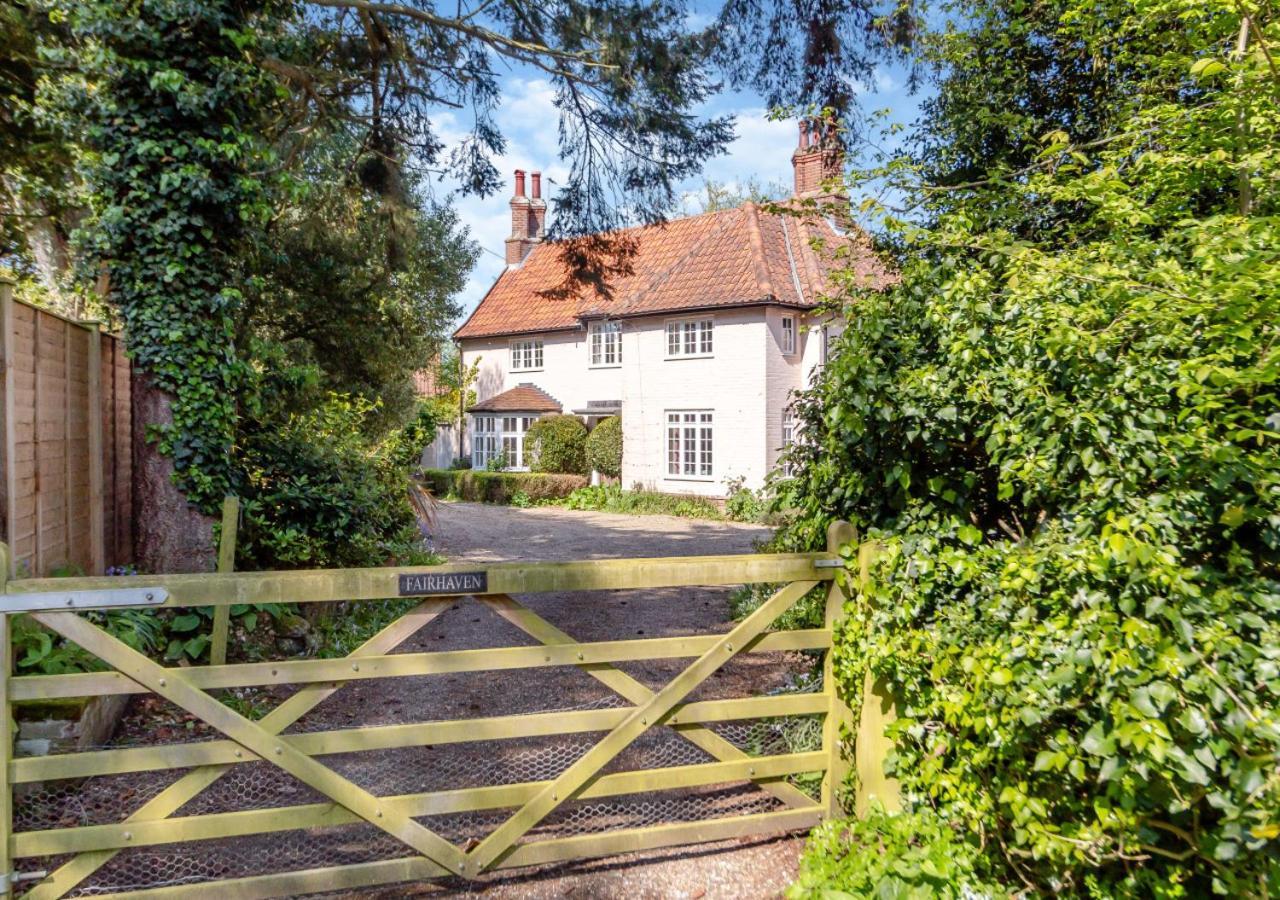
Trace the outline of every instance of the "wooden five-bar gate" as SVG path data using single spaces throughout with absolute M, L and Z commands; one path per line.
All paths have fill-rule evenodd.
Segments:
M 847 763 L 840 733 L 858 734 L 859 797 L 893 790 L 883 777 L 879 703 L 864 703 L 857 725 L 834 689 L 828 652 L 821 691 L 719 699 L 690 699 L 712 674 L 746 654 L 831 648 L 832 628 L 849 586 L 852 528 L 834 525 L 827 553 L 696 557 L 434 567 L 7 581 L 0 605 L 0 711 L 8 724 L 17 701 L 151 692 L 221 735 L 15 758 L 12 739 L 0 740 L 0 895 L 46 898 L 83 895 L 270 897 L 448 877 L 472 879 L 500 870 L 751 835 L 806 829 L 838 812 Z M 418 604 L 342 659 L 304 659 L 166 668 L 126 645 L 97 624 L 104 611 L 129 607 L 227 607 L 238 604 L 376 600 L 411 595 Z M 571 710 L 320 730 L 291 727 L 351 682 L 412 676 L 527 670 L 573 666 L 615 694 L 612 703 Z M 724 633 L 578 643 L 519 598 L 545 592 L 663 589 L 746 583 L 780 585 L 756 610 Z M 534 641 L 530 645 L 428 652 L 391 652 L 434 619 L 463 600 L 484 605 Z M 464 770 L 433 762 L 451 745 L 553 738 L 580 740 L 555 760 L 544 754 L 530 779 L 470 786 Z M 15 677 L 11 646 L 13 622 L 24 614 L 98 657 L 105 672 Z M 820 745 L 806 750 L 743 738 L 746 725 L 807 721 L 821 734 Z M 297 685 L 297 690 L 260 718 L 243 715 L 226 701 L 231 688 Z M 825 626 L 814 630 L 770 631 L 777 617 L 815 590 L 825 592 Z M 660 732 L 689 750 L 655 766 L 619 769 L 620 754 Z M 692 659 L 663 686 L 653 689 L 618 666 L 636 661 Z M 430 772 L 460 779 L 424 792 Z M 383 765 L 378 753 L 417 753 Z M 389 770 L 400 780 L 373 777 Z

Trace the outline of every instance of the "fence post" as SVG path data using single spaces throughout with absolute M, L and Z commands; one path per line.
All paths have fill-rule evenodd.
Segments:
M 889 812 L 901 811 L 900 788 L 897 779 L 888 777 L 885 772 L 885 762 L 893 742 L 886 736 L 886 727 L 897 719 L 895 704 L 890 690 L 882 679 L 876 679 L 869 670 L 864 673 L 862 701 L 855 740 L 855 760 L 858 777 L 855 810 L 859 817 L 865 816 L 875 802 Z M 858 555 L 860 587 L 865 588 L 871 582 L 870 567 L 880 549 L 873 541 L 860 546 Z
M 845 813 L 839 795 L 846 779 L 849 768 L 841 734 L 852 733 L 852 718 L 850 710 L 839 694 L 834 671 L 834 659 L 835 649 L 834 644 L 825 654 L 823 665 L 823 689 L 828 699 L 828 707 L 823 729 L 823 746 L 828 755 L 828 767 L 821 784 L 821 802 L 825 818 L 837 818 Z M 824 627 L 830 631 L 841 616 L 847 595 L 839 575 L 829 585 L 825 608 Z M 827 529 L 827 551 L 838 555 L 842 546 L 857 543 L 857 530 L 848 521 L 833 521 Z
M 226 496 L 223 501 L 217 570 L 220 574 L 234 571 L 235 554 L 238 524 L 239 504 L 238 497 Z M 230 605 L 220 605 L 215 607 L 214 613 L 210 661 L 211 665 L 224 665 L 226 661 L 230 618 Z
M 3 478 L 5 531 L 3 537 L 11 548 L 16 544 L 16 477 L 14 460 L 16 443 L 15 424 L 15 388 L 13 298 L 13 282 L 0 275 L 0 351 L 3 355 Z M 4 577 L 9 577 L 12 572 L 13 561 L 11 553 L 6 553 Z
M 15 738 L 15 726 L 10 695 L 10 678 L 12 670 L 12 637 L 10 630 L 12 617 L 0 605 L 0 897 L 12 897 L 14 868 L 12 855 L 13 827 L 13 789 L 9 779 Z M 10 569 L 10 551 L 6 544 L 0 543 L 0 597 L 4 592 Z
M 105 422 L 105 412 L 103 402 L 102 378 L 101 341 L 98 321 L 89 320 L 82 323 L 88 333 L 87 412 L 90 509 L 90 540 L 91 574 L 104 574 L 106 566 L 105 537 L 105 498 L 104 451 L 103 441 Z

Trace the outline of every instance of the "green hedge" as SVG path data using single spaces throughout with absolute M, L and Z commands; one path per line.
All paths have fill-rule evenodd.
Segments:
M 454 495 L 464 500 L 503 504 L 510 503 L 519 492 L 530 500 L 558 499 L 562 498 L 587 485 L 587 478 L 580 475 L 512 472 L 490 472 L 474 470 L 449 470 L 432 469 L 424 471 L 424 479 L 436 496 Z
M 531 471 L 541 473 L 587 474 L 586 452 L 587 430 L 581 420 L 571 415 L 548 415 L 539 419 L 530 426 L 525 438 L 525 447 Z
M 588 436 L 586 447 L 588 467 L 604 475 L 616 478 L 620 476 L 623 450 L 623 434 L 620 417 L 612 416 L 601 420 Z

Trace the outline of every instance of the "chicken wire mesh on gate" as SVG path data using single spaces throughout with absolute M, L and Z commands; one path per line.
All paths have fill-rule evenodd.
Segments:
M 123 850 L 68 895 L 85 896 L 395 859 L 413 855 L 412 849 L 374 826 L 351 824 Z M 587 752 L 601 737 L 599 732 L 546 737 L 410 747 L 319 756 L 321 763 L 378 797 L 552 780 Z M 523 838 L 529 841 L 768 812 L 783 808 L 779 800 L 750 782 L 565 802 Z M 16 832 L 118 823 L 192 770 L 174 769 L 46 783 L 20 794 L 14 811 Z M 328 803 L 328 798 L 266 761 L 238 764 L 175 812 L 178 817 Z M 751 756 L 773 755 L 817 749 L 821 741 L 821 716 L 795 716 L 776 719 L 715 724 L 707 727 Z M 603 769 L 602 774 L 714 762 L 713 757 L 665 726 L 646 731 Z M 417 820 L 454 844 L 465 845 L 482 839 L 507 819 L 510 808 L 422 817 Z M 18 872 L 54 871 L 71 857 L 19 859 Z M 624 706 L 622 699 L 610 697 L 555 713 Z M 813 794 L 816 780 L 791 779 Z

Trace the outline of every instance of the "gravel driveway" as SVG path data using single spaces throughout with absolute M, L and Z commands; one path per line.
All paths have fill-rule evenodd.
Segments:
M 368 890 L 346 896 L 390 898 L 408 896 L 481 896 L 501 898 L 762 898 L 778 896 L 794 875 L 802 839 L 784 835 L 638 853 L 496 875 L 476 883 L 454 881 Z M 439 507 L 435 543 L 450 561 L 563 560 L 612 557 L 748 553 L 769 531 L 756 526 L 659 516 L 632 516 L 541 508 L 526 509 L 450 502 Z M 613 705 L 611 692 L 579 670 L 555 668 L 478 674 L 397 679 L 351 684 L 307 718 L 304 729 L 376 724 Z M 729 629 L 728 588 L 683 588 L 666 590 L 543 594 L 520 598 L 541 615 L 580 641 L 721 631 Z M 473 600 L 454 605 L 402 647 L 405 652 L 529 644 L 531 639 Z M 509 750 L 513 742 L 436 747 L 435 766 L 451 788 L 470 775 L 479 783 L 528 778 L 528 753 Z M 695 700 L 756 694 L 784 684 L 804 663 L 785 654 L 757 654 L 727 666 L 694 694 Z M 690 661 L 670 660 L 618 666 L 656 690 Z M 611 764 L 610 771 L 671 763 L 645 757 L 639 742 Z M 731 796 L 725 810 L 753 812 Z M 531 742 L 531 753 L 555 753 Z M 447 762 L 439 753 L 454 750 Z M 415 787 L 424 791 L 446 784 Z

